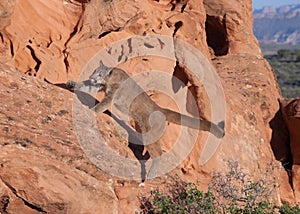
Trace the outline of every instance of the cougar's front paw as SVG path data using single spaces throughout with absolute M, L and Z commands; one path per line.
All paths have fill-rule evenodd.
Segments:
M 213 124 L 211 131 L 213 135 L 214 134 L 217 138 L 223 138 L 225 135 L 225 130 L 224 128 L 225 124 L 223 120 L 222 122 L 218 123 L 218 125 Z
M 216 137 L 221 138 L 223 138 L 225 135 L 225 130 L 220 130 L 216 135 Z
M 73 80 L 68 80 L 66 84 L 66 87 L 71 90 L 74 90 L 75 88 L 76 82 L 72 81 Z

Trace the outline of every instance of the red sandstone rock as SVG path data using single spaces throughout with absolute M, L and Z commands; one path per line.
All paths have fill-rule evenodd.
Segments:
M 1 212 L 16 213 L 36 213 L 44 211 L 50 213 L 63 213 L 70 212 L 74 213 L 105 212 L 109 210 L 114 213 L 119 213 L 118 202 L 116 197 L 107 181 L 106 176 L 102 174 L 101 179 L 96 179 L 97 175 L 93 173 L 88 160 L 84 161 L 85 157 L 80 148 L 76 143 L 76 138 L 72 130 L 71 117 L 71 107 L 68 103 L 71 99 L 71 94 L 65 93 L 57 88 L 30 77 L 25 76 L 13 69 L 0 65 L 1 93 L 1 106 L 0 115 L 1 121 L 0 140 L 1 144 L 0 161 L 0 196 L 2 203 L 0 207 Z M 48 93 L 42 93 L 45 89 Z
M 300 188 L 298 184 L 299 183 L 300 175 L 300 165 L 299 167 L 300 161 L 300 131 L 299 133 L 300 127 L 300 99 L 298 98 L 296 99 L 288 99 L 282 100 L 280 101 L 283 118 L 288 128 L 289 132 L 289 142 L 290 142 L 289 146 L 291 153 L 293 164 L 292 169 L 292 173 L 293 189 L 296 200 L 296 201 L 300 201 Z
M 10 19 L 10 17 L 14 10 L 15 1 L 13 0 L 5 0 L 0 3 L 0 19 L 1 23 L 0 26 L 0 31 L 4 29 L 6 26 L 10 24 L 11 17 Z

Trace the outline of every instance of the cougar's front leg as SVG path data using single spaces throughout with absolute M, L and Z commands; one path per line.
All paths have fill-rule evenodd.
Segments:
M 154 143 L 153 143 L 149 145 L 146 145 L 146 148 L 149 153 L 151 158 L 152 158 L 152 163 L 149 170 L 147 175 L 147 179 L 150 180 L 156 178 L 159 172 L 159 170 L 158 172 L 161 162 L 161 156 L 163 152 L 159 141 Z
M 149 153 L 152 160 L 152 163 L 147 175 L 147 180 L 153 179 L 158 176 L 161 162 L 161 158 L 163 151 L 160 143 L 160 139 L 165 131 L 165 118 L 157 118 L 151 125 L 147 122 L 149 121 L 144 121 L 145 123 L 141 126 L 147 126 L 141 129 L 143 134 L 146 133 L 142 131 L 146 130 L 146 131 L 151 132 L 143 136 L 143 140 L 146 148 Z M 151 135 L 155 135 L 153 136 L 151 138 Z
M 107 110 L 111 106 L 113 95 L 112 91 L 111 93 L 106 94 L 105 96 L 102 100 L 102 101 L 97 104 L 92 108 L 90 109 L 98 113 L 102 113 Z
M 98 113 L 102 113 L 106 110 L 111 106 L 113 97 L 115 93 L 118 88 L 118 86 L 117 85 L 114 85 L 110 86 L 106 86 L 107 88 L 105 90 L 105 95 L 101 102 L 100 102 L 92 108 L 92 110 Z

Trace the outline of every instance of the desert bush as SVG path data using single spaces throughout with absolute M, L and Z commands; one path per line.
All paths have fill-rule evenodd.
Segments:
M 229 170 L 226 174 L 218 173 L 213 173 L 212 180 L 209 185 L 210 191 L 212 191 L 215 197 L 218 198 L 217 202 L 219 207 L 223 213 L 273 213 L 273 208 L 269 200 L 272 196 L 276 188 L 275 179 L 271 177 L 272 173 L 274 169 L 272 164 L 268 164 L 264 176 L 260 179 L 254 179 L 247 173 L 241 169 L 237 161 L 227 161 L 227 165 Z

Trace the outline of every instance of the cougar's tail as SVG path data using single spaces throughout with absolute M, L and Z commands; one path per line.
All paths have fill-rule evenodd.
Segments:
M 172 123 L 185 126 L 190 128 L 207 131 L 211 132 L 214 135 L 219 138 L 223 137 L 225 133 L 224 129 L 225 123 L 226 122 L 222 121 L 217 125 L 207 120 L 204 120 L 200 118 L 195 118 L 185 115 L 183 115 L 177 112 L 167 109 L 162 109 L 162 112 L 165 116 L 167 121 L 171 122 Z

